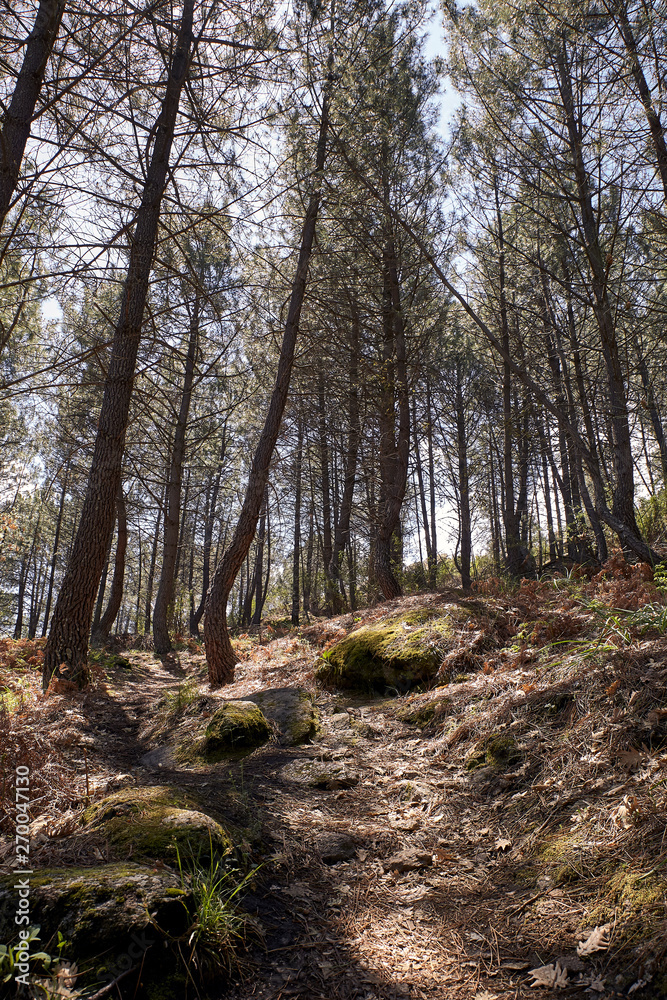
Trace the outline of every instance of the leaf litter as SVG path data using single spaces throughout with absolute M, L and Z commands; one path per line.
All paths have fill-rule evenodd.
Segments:
M 297 760 L 307 751 L 336 757 L 359 773 L 359 785 L 338 792 L 287 788 L 266 750 L 253 753 L 243 772 L 250 797 L 255 794 L 269 851 L 262 907 L 266 923 L 277 920 L 273 943 L 286 960 L 256 954 L 256 975 L 232 989 L 230 999 L 295 997 L 334 1000 L 404 997 L 533 997 L 535 989 L 574 989 L 589 996 L 648 996 L 667 949 L 661 904 L 667 754 L 665 668 L 667 644 L 660 635 L 637 634 L 625 646 L 601 645 L 599 620 L 566 594 L 552 607 L 532 581 L 514 595 L 487 594 L 466 603 L 486 638 L 485 668 L 455 677 L 426 693 L 395 698 L 360 699 L 318 690 L 313 677 L 320 650 L 358 625 L 427 602 L 456 601 L 456 594 L 406 598 L 357 615 L 314 624 L 298 633 L 240 639 L 242 658 L 235 683 L 214 696 L 240 698 L 265 687 L 302 686 L 314 692 L 324 723 L 315 745 L 289 752 Z M 104 670 L 90 692 L 40 695 L 34 669 L 20 677 L 0 659 L 4 684 L 21 684 L 23 704 L 1 717 L 8 754 L 29 753 L 51 794 L 40 798 L 34 811 L 40 863 L 93 864 L 109 857 L 106 845 L 77 843 L 76 822 L 86 803 L 127 782 L 151 783 L 159 772 L 138 766 L 138 755 L 150 747 L 160 693 L 178 690 L 186 679 L 206 694 L 201 648 L 189 648 L 165 664 L 143 650 L 124 649 L 133 673 Z M 505 766 L 467 767 L 470 752 L 486 738 L 512 738 L 519 755 Z M 351 859 L 328 867 L 319 860 L 317 834 L 323 830 L 355 835 L 359 846 Z M 422 706 L 447 694 L 447 712 L 419 731 L 396 718 L 399 708 Z M 346 731 L 328 727 L 328 717 L 346 710 L 353 725 Z M 569 636 L 572 645 L 548 646 L 557 634 Z M 620 590 L 612 575 L 606 593 L 618 600 Z M 400 854 L 418 864 L 389 864 Z M 409 795 L 405 782 L 420 786 L 419 794 Z M 221 777 L 206 773 L 213 792 Z M 137 715 L 127 734 L 127 714 Z

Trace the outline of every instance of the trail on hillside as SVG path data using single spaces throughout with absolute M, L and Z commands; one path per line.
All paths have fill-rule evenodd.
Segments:
M 105 840 L 76 835 L 84 804 L 120 787 L 164 784 L 196 792 L 215 814 L 235 805 L 253 830 L 250 864 L 260 866 L 242 905 L 259 923 L 264 937 L 245 957 L 238 983 L 209 987 L 210 1000 L 451 998 L 455 1000 L 506 1000 L 528 996 L 657 997 L 665 995 L 661 977 L 667 945 L 664 830 L 667 776 L 667 643 L 657 635 L 629 640 L 623 648 L 590 640 L 590 648 L 541 650 L 536 640 L 554 621 L 537 601 L 530 646 L 524 638 L 526 609 L 507 599 L 493 621 L 503 629 L 476 672 L 453 677 L 447 685 L 402 697 L 356 697 L 346 692 L 322 690 L 314 681 L 321 650 L 360 624 L 349 615 L 295 633 L 240 637 L 241 662 L 235 682 L 215 697 L 239 700 L 266 688 L 300 687 L 312 691 L 319 714 L 319 731 L 312 741 L 291 748 L 273 740 L 241 759 L 207 767 L 184 767 L 163 756 L 154 721 L 164 695 L 195 686 L 206 696 L 203 655 L 195 645 L 159 659 L 149 652 L 129 648 L 100 674 L 97 688 L 82 694 L 63 693 L 25 704 L 15 737 L 32 757 L 51 798 L 33 830 L 35 864 L 92 865 L 115 857 Z M 462 626 L 457 654 L 479 659 L 479 623 L 464 601 L 476 626 Z M 580 608 L 559 609 L 562 629 L 580 638 L 587 621 Z M 412 598 L 369 611 L 364 620 L 374 620 L 425 598 Z

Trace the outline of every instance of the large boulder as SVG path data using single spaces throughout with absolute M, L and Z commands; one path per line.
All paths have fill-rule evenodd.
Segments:
M 68 943 L 68 948 L 77 959 L 112 952 L 116 958 L 127 950 L 132 942 L 145 950 L 161 938 L 161 934 L 178 935 L 184 933 L 190 923 L 191 896 L 178 875 L 166 869 L 158 871 L 145 865 L 122 863 L 89 868 L 43 869 L 30 876 L 30 923 L 40 925 L 40 945 L 44 948 L 59 930 Z M 17 930 L 14 920 L 17 902 L 17 874 L 0 877 L 0 940 L 7 942 L 13 939 Z
M 425 608 L 395 615 L 362 627 L 348 635 L 323 654 L 324 662 L 317 671 L 317 679 L 326 686 L 370 692 L 374 690 L 382 692 L 389 688 L 399 691 L 406 691 L 418 684 L 433 682 L 443 658 L 443 648 L 448 649 L 452 636 L 451 614 L 447 610 Z
M 257 705 L 265 716 L 279 731 L 279 740 L 283 745 L 294 746 L 304 743 L 316 735 L 318 728 L 318 714 L 313 702 L 312 695 L 304 689 L 287 687 L 266 690 L 250 695 L 248 699 Z
M 226 829 L 199 808 L 194 798 L 167 786 L 126 788 L 89 806 L 82 819 L 86 828 L 103 834 L 114 847 L 122 849 L 128 857 L 154 859 L 173 863 L 197 856 L 208 857 L 212 849 L 216 853 L 228 853 L 232 848 L 232 840 Z

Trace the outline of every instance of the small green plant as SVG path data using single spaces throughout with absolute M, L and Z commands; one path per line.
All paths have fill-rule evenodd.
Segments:
M 664 594 L 667 593 L 667 563 L 661 562 L 654 567 L 653 574 L 653 581 L 659 592 Z
M 240 962 L 240 954 L 245 948 L 249 935 L 259 936 L 259 929 L 249 916 L 241 912 L 238 905 L 241 892 L 256 874 L 257 867 L 244 876 L 236 869 L 227 865 L 224 857 L 217 856 L 211 841 L 208 858 L 203 864 L 199 853 L 183 860 L 177 851 L 177 860 L 182 886 L 190 898 L 188 904 L 190 925 L 185 935 L 175 942 L 187 974 L 194 984 L 207 982 L 220 977 L 229 977 Z
M 0 982 L 8 983 L 24 972 L 23 966 L 28 963 L 31 986 L 37 990 L 40 997 L 50 998 L 61 994 L 60 988 L 65 977 L 71 978 L 69 963 L 63 963 L 61 952 L 67 943 L 59 930 L 56 945 L 57 956 L 52 955 L 44 951 L 33 951 L 30 946 L 40 941 L 40 925 L 32 925 L 27 930 L 26 936 L 19 942 L 8 945 L 0 944 Z M 74 979 L 77 971 L 74 969 Z

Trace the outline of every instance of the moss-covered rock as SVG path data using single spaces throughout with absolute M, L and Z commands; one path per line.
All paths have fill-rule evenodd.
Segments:
M 474 770 L 486 766 L 502 769 L 510 767 L 518 763 L 521 757 L 516 741 L 512 736 L 495 733 L 488 736 L 479 741 L 468 756 L 465 765 L 467 770 Z
M 83 958 L 111 952 L 114 959 L 129 951 L 130 942 L 145 950 L 161 938 L 160 931 L 174 935 L 182 934 L 189 926 L 190 892 L 184 889 L 178 875 L 167 870 L 157 871 L 147 866 L 127 863 L 88 868 L 72 868 L 44 869 L 30 876 L 30 922 L 40 925 L 40 943 L 44 948 L 59 930 L 68 943 L 68 949 L 78 962 Z M 0 941 L 10 941 L 15 935 L 14 915 L 17 901 L 14 876 L 0 876 Z
M 280 741 L 283 745 L 294 746 L 304 743 L 316 735 L 318 728 L 318 713 L 310 693 L 303 688 L 284 688 L 270 689 L 250 695 L 248 699 L 259 707 L 266 718 L 278 728 Z
M 443 658 L 443 647 L 452 636 L 452 609 L 425 608 L 398 615 L 393 615 L 379 622 L 361 627 L 336 644 L 324 654 L 324 662 L 317 672 L 317 679 L 325 685 L 366 691 L 393 688 L 404 691 L 418 684 L 432 681 Z
M 208 763 L 220 761 L 235 751 L 252 749 L 263 744 L 270 738 L 272 731 L 270 725 L 259 707 L 251 701 L 228 701 L 214 713 L 207 725 L 204 737 L 197 751 Z
M 177 859 L 200 855 L 207 856 L 212 848 L 216 853 L 228 853 L 232 848 L 232 839 L 222 825 L 203 812 L 193 798 L 166 786 L 154 786 L 124 789 L 90 806 L 84 814 L 83 822 L 89 829 L 102 832 L 112 845 L 127 852 L 128 856 L 154 859 L 175 863 Z

